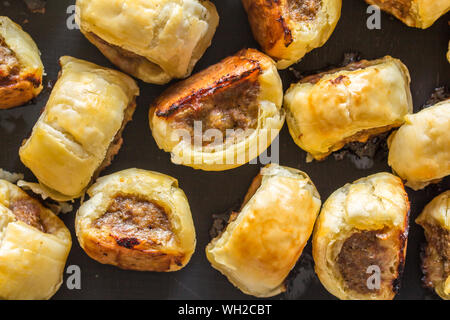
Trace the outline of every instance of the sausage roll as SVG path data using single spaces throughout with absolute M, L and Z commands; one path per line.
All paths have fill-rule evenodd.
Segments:
M 412 99 L 410 89 L 410 77 L 407 68 L 398 60 L 388 56 L 383 58 L 371 61 L 364 60 L 350 64 L 343 68 L 333 70 L 304 78 L 298 83 L 291 86 L 286 93 L 284 103 L 289 130 L 293 139 L 298 146 L 309 153 L 308 161 L 312 158 L 319 160 L 326 158 L 329 154 L 343 147 L 348 143 L 356 141 L 365 142 L 372 136 L 388 131 L 392 128 L 400 126 L 404 121 L 404 116 L 413 110 Z
M 409 203 L 407 194 L 400 179 L 388 173 L 378 173 L 344 186 L 333 193 L 324 204 L 316 224 L 313 236 L 313 255 L 315 263 L 315 270 L 321 282 L 330 293 L 341 299 L 383 300 L 393 299 L 400 284 L 400 277 L 404 266 L 407 242 L 409 211 Z
M 298 260 L 312 232 L 315 221 L 321 206 L 320 196 L 311 180 L 304 172 L 294 169 L 273 164 L 262 169 L 260 173 L 254 180 L 245 198 L 239 213 L 232 213 L 229 223 L 224 232 L 210 242 L 206 249 L 206 255 L 213 267 L 225 275 L 228 279 L 232 283 L 244 293 L 258 297 L 270 297 L 285 291 L 285 279 Z
M 422 268 L 425 276 L 423 279 L 426 286 L 433 290 L 443 299 L 450 300 L 450 221 L 449 217 L 450 207 L 450 189 L 435 198 L 427 205 L 420 216 L 416 219 L 416 223 L 420 224 L 424 229 L 427 242 L 422 258 L 423 262 Z
M 0 299 L 17 300 L 38 300 L 51 298 L 62 284 L 65 264 L 72 244 L 70 232 L 65 226 L 63 222 L 48 209 L 44 207 L 36 200 L 29 196 L 17 186 L 4 180 L 0 180 Z
M 254 36 L 265 52 L 277 61 L 277 65 L 279 69 L 284 69 L 299 61 L 302 58 L 310 51 L 324 45 L 333 32 L 340 17 L 341 12 L 342 0 L 242 0 L 245 9 L 248 15 L 249 20 Z
M 128 169 L 99 179 L 88 191 L 90 199 L 83 204 L 77 213 L 75 223 L 77 236 L 81 246 L 89 256 L 100 263 L 113 265 L 125 269 L 143 271 L 151 271 L 166 272 L 180 270 L 188 263 L 195 249 L 196 241 L 195 231 L 190 209 L 187 199 L 184 193 L 179 187 L 176 179 L 160 173 L 136 169 Z
M 30 137 L 20 149 L 20 157 L 22 161 L 35 175 L 43 188 L 48 190 L 52 197 L 56 200 L 66 200 L 79 197 L 92 180 L 104 167 L 108 166 L 120 148 L 122 143 L 121 135 L 126 123 L 131 119 L 136 105 L 135 98 L 139 94 L 139 90 L 134 80 L 120 72 L 100 67 L 88 62 L 65 56 L 60 59 L 62 70 L 59 78 L 54 87 L 44 111 L 36 124 Z
M 172 155 L 172 162 L 189 166 L 198 169 L 218 171 L 234 168 L 244 164 L 255 158 L 267 149 L 278 134 L 284 123 L 285 115 L 281 108 L 283 95 L 281 79 L 272 59 L 254 49 L 246 49 L 169 88 L 154 102 L 150 109 L 150 125 L 154 137 L 159 147 Z
M 190 75 L 195 65 L 210 45 L 219 21 L 219 16 L 213 3 L 206 0 L 77 0 L 77 11 L 76 20 L 82 32 L 90 42 L 96 46 L 110 61 L 124 71 L 148 83 L 161 84 L 167 83 L 173 78 L 184 78 Z
M 421 28 L 424 29 L 430 27 L 438 18 L 447 13 L 450 9 L 450 2 L 447 0 L 366 0 L 367 3 L 379 6 L 383 10 L 393 15 L 407 25 L 411 27 Z
M 403 179 L 407 181 L 406 185 L 415 190 L 419 190 L 432 183 L 438 182 L 450 173 L 450 99 L 423 110 L 415 114 L 406 116 L 406 122 L 400 129 L 392 134 L 388 139 L 389 151 L 388 163 L 392 167 L 393 171 Z
M 19 106 L 29 101 L 39 95 L 43 88 L 42 83 L 42 79 L 44 68 L 40 57 L 40 53 L 37 46 L 31 37 L 18 25 L 5 16 L 0 16 L 0 109 L 4 109 Z

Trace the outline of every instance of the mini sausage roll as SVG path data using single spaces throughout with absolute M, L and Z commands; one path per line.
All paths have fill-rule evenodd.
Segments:
M 91 258 L 103 264 L 110 264 L 125 269 L 143 271 L 150 271 L 167 272 L 180 270 L 188 263 L 195 249 L 196 241 L 195 231 L 190 209 L 187 199 L 184 193 L 179 187 L 176 179 L 160 173 L 136 169 L 128 169 L 99 179 L 88 191 L 90 199 L 82 205 L 77 213 L 75 222 L 76 232 L 80 245 Z
M 224 232 L 210 242 L 206 249 L 206 255 L 212 266 L 226 276 L 228 280 L 246 294 L 258 297 L 270 297 L 285 291 L 285 279 L 298 260 L 312 232 L 315 221 L 321 206 L 320 196 L 311 180 L 304 172 L 294 169 L 272 164 L 262 169 L 260 173 L 254 180 L 245 198 L 239 213 L 233 213 L 227 227 Z
M 424 228 L 427 242 L 422 258 L 423 262 L 422 268 L 425 276 L 423 280 L 426 286 L 434 290 L 443 299 L 450 300 L 450 221 L 449 217 L 450 207 L 450 189 L 435 198 L 426 206 L 421 214 L 415 221 Z
M 42 187 L 56 200 L 63 201 L 79 197 L 92 180 L 96 177 L 101 170 L 110 164 L 114 156 L 120 149 L 122 142 L 121 134 L 127 122 L 131 120 L 136 104 L 135 100 L 140 91 L 134 80 L 120 72 L 101 67 L 88 62 L 65 56 L 60 59 L 62 70 L 59 78 L 54 87 L 44 111 L 35 126 L 30 138 L 24 143 L 19 152 L 21 160 L 37 177 Z
M 392 134 L 388 140 L 389 150 L 388 163 L 396 174 L 406 181 L 406 185 L 415 190 L 419 190 L 432 183 L 438 182 L 443 178 L 450 174 L 450 99 L 423 110 L 415 114 L 406 116 L 406 122 L 400 129 Z
M 190 75 L 195 65 L 210 45 L 219 22 L 219 18 L 214 3 L 204 0 L 77 0 L 77 11 L 76 20 L 86 38 L 100 50 L 111 62 L 124 71 L 148 83 L 161 84 L 167 83 L 173 78 L 184 78 Z
M 450 9 L 450 2 L 447 0 L 365 0 L 369 4 L 373 4 L 378 6 L 383 10 L 393 15 L 407 25 L 413 27 L 425 29 L 429 27 L 440 17 L 447 13 Z
M 277 61 L 277 65 L 279 69 L 284 69 L 297 62 L 313 49 L 320 47 L 326 42 L 333 32 L 340 17 L 341 12 L 342 0 L 242 0 L 245 9 L 248 15 L 249 20 L 254 36 L 265 52 Z
M 17 300 L 38 300 L 51 298 L 62 284 L 65 264 L 72 244 L 70 232 L 61 220 L 50 211 L 15 185 L 0 179 L 0 299 Z
M 18 25 L 5 16 L 0 16 L 0 109 L 10 108 L 22 105 L 39 95 L 43 88 L 42 83 L 42 79 L 44 68 L 40 57 L 40 53 L 37 46 L 31 37 Z
M 401 180 L 390 173 L 378 173 L 346 185 L 333 193 L 324 204 L 316 224 L 313 236 L 313 255 L 315 263 L 315 270 L 321 282 L 330 293 L 341 299 L 350 300 L 380 300 L 393 299 L 399 287 L 401 275 L 404 267 L 407 243 L 409 211 L 409 201 Z
M 149 115 L 152 132 L 159 147 L 172 155 L 172 162 L 189 166 L 198 169 L 214 171 L 226 170 L 240 166 L 255 158 L 267 149 L 278 134 L 284 123 L 285 115 L 281 108 L 283 92 L 281 80 L 273 60 L 254 49 L 246 49 L 169 88 L 151 106 Z
M 400 60 L 387 56 L 383 58 L 371 61 L 364 60 L 350 64 L 343 68 L 333 70 L 304 78 L 298 83 L 291 86 L 286 93 L 284 103 L 289 130 L 293 139 L 298 146 L 309 153 L 308 162 L 312 158 L 322 160 L 335 151 L 354 141 L 365 142 L 372 136 L 388 131 L 403 124 L 405 115 L 412 112 L 413 108 L 410 87 L 410 78 L 408 70 Z

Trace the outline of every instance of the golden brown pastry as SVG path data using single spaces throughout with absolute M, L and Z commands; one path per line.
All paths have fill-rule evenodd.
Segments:
M 400 129 L 392 134 L 388 139 L 389 151 L 388 163 L 396 174 L 406 181 L 406 185 L 415 190 L 419 190 L 432 183 L 438 182 L 450 173 L 450 100 L 447 100 L 425 109 L 415 114 L 406 116 L 405 123 Z
M 213 3 L 205 0 L 77 0 L 77 11 L 76 20 L 86 38 L 92 43 L 113 63 L 124 71 L 146 82 L 158 84 L 168 83 L 172 78 L 184 78 L 190 75 L 195 65 L 210 45 L 219 21 L 219 16 Z
M 341 12 L 342 0 L 242 0 L 245 9 L 248 15 L 249 20 L 254 36 L 265 52 L 277 61 L 277 65 L 279 69 L 284 69 L 297 62 L 313 49 L 320 47 L 326 42 L 333 32 L 340 17 Z
M 270 297 L 285 291 L 285 279 L 298 260 L 310 236 L 321 205 L 320 197 L 314 185 L 308 176 L 304 172 L 294 169 L 272 164 L 262 169 L 260 173 L 254 180 L 244 200 L 240 212 L 232 214 L 228 225 L 222 234 L 212 240 L 206 248 L 206 255 L 213 267 L 225 275 L 229 281 L 246 294 L 261 297 Z
M 17 300 L 38 300 L 51 298 L 62 284 L 65 264 L 72 244 L 70 233 L 61 220 L 50 211 L 15 185 L 0 179 L 0 299 Z
M 424 29 L 430 27 L 438 18 L 447 13 L 450 9 L 450 2 L 447 0 L 366 0 L 367 3 L 377 5 L 383 10 L 393 15 L 407 25 L 411 27 L 415 27 Z
M 43 88 L 42 83 L 42 78 L 44 69 L 38 48 L 33 40 L 20 26 L 4 16 L 0 16 L 0 109 L 12 108 L 24 104 L 39 95 Z
M 350 300 L 380 300 L 393 299 L 399 286 L 401 274 L 404 266 L 407 243 L 409 211 L 409 201 L 401 180 L 389 173 L 380 173 L 358 180 L 351 184 L 347 184 L 333 193 L 324 204 L 316 224 L 313 236 L 313 255 L 315 263 L 315 270 L 324 287 L 332 294 L 341 299 Z
M 365 142 L 372 136 L 388 131 L 403 124 L 405 115 L 411 113 L 413 109 L 410 87 L 410 78 L 408 70 L 400 60 L 387 56 L 383 58 L 371 61 L 364 60 L 350 64 L 343 68 L 333 70 L 304 78 L 298 83 L 291 86 L 286 93 L 284 101 L 287 121 L 291 135 L 297 145 L 309 153 L 308 160 L 312 157 L 317 160 L 321 160 L 325 158 L 331 153 L 354 141 Z
M 180 270 L 188 263 L 195 249 L 196 237 L 190 209 L 187 199 L 184 193 L 179 187 L 176 179 L 160 173 L 136 169 L 129 169 L 100 178 L 88 191 L 90 199 L 82 204 L 76 216 L 76 233 L 81 246 L 89 256 L 100 263 L 113 265 L 125 269 L 143 271 L 153 271 L 166 272 Z
M 98 66 L 88 62 L 65 56 L 60 59 L 62 70 L 60 76 L 53 89 L 44 111 L 36 124 L 30 137 L 20 149 L 20 157 L 23 163 L 35 174 L 44 190 L 54 199 L 62 201 L 79 197 L 90 183 L 104 167 L 108 166 L 114 156 L 120 149 L 122 142 L 121 134 L 126 124 L 132 117 L 136 104 L 135 100 L 140 91 L 134 80 L 120 72 Z
M 284 123 L 285 116 L 281 108 L 283 92 L 281 80 L 274 63 L 272 59 L 254 49 L 246 49 L 169 88 L 151 106 L 149 115 L 152 132 L 159 147 L 172 155 L 172 162 L 189 166 L 198 169 L 217 171 L 234 168 L 244 164 L 255 158 L 267 149 L 278 134 Z
M 420 216 L 416 219 L 416 223 L 420 224 L 424 229 L 427 242 L 422 258 L 423 262 L 422 268 L 425 275 L 423 279 L 426 286 L 434 290 L 443 299 L 450 300 L 450 209 L 450 189 L 435 198 L 426 206 Z

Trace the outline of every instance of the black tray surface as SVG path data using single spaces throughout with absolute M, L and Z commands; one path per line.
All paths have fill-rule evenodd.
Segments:
M 169 154 L 158 149 L 148 126 L 148 111 L 150 103 L 160 94 L 165 87 L 140 82 L 141 94 L 133 121 L 127 127 L 124 133 L 124 145 L 112 164 L 102 175 L 133 167 L 162 172 L 178 179 L 189 200 L 197 233 L 197 249 L 191 261 L 182 271 L 170 273 L 133 272 L 98 263 L 87 256 L 77 242 L 74 230 L 75 212 L 60 215 L 72 233 L 73 245 L 67 264 L 80 266 L 81 272 L 81 290 L 68 290 L 66 282 L 69 275 L 65 274 L 65 282 L 53 299 L 253 299 L 235 288 L 217 271 L 211 268 L 203 251 L 210 240 L 209 231 L 213 221 L 213 214 L 224 213 L 241 202 L 252 180 L 262 165 L 249 164 L 233 170 L 221 172 L 204 172 L 171 163 Z M 388 55 L 401 59 L 409 68 L 412 79 L 411 86 L 416 113 L 424 105 L 436 87 L 449 86 L 450 66 L 445 57 L 449 38 L 448 15 L 440 18 L 430 29 L 422 30 L 408 27 L 388 14 L 382 13 L 380 30 L 369 30 L 366 25 L 368 5 L 362 0 L 344 0 L 342 16 L 333 35 L 324 46 L 311 52 L 291 70 L 281 71 L 285 88 L 295 81 L 297 72 L 306 73 L 338 65 L 342 62 L 345 53 L 356 52 L 364 59 L 373 59 Z M 76 30 L 69 30 L 72 0 L 48 0 L 45 14 L 30 12 L 21 0 L 0 1 L 0 15 L 7 15 L 30 33 L 40 48 L 46 72 L 45 83 L 55 83 L 59 71 L 58 58 L 63 55 L 69 55 L 109 67 L 113 67 L 105 57 Z M 306 153 L 295 145 L 285 125 L 280 135 L 280 164 L 300 169 L 308 173 L 316 185 L 323 201 L 334 191 L 345 184 L 374 173 L 390 170 L 384 153 L 375 157 L 373 164 L 364 169 L 349 157 L 339 162 L 332 156 L 322 162 L 305 163 Z M 51 89 L 46 89 L 34 102 L 22 107 L 0 111 L 0 168 L 13 172 L 24 172 L 26 181 L 36 181 L 31 172 L 24 167 L 17 154 L 22 140 L 28 137 L 48 98 Z M 195 71 L 201 70 L 246 47 L 259 48 L 252 35 L 240 0 L 216 0 L 216 5 L 221 18 L 220 24 L 211 46 L 197 65 Z M 423 230 L 413 222 L 425 205 L 440 193 L 450 188 L 450 178 L 417 193 L 408 188 L 411 203 L 410 232 L 406 263 L 401 290 L 395 299 L 437 299 L 433 293 L 421 286 L 420 249 L 424 241 Z M 323 288 L 314 272 L 309 243 L 290 278 L 289 291 L 272 299 L 336 299 Z

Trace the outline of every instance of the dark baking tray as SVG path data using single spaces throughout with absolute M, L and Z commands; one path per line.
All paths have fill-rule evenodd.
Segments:
M 55 299 L 251 299 L 233 287 L 223 276 L 209 265 L 204 253 L 204 248 L 210 240 L 209 231 L 213 221 L 212 215 L 225 212 L 241 201 L 253 177 L 258 173 L 260 165 L 248 165 L 226 172 L 205 172 L 171 164 L 169 154 L 158 149 L 148 126 L 148 106 L 165 87 L 141 83 L 141 93 L 134 119 L 124 131 L 124 145 L 112 164 L 102 174 L 107 174 L 132 167 L 158 171 L 178 178 L 189 200 L 197 232 L 197 250 L 188 266 L 177 273 L 159 273 L 126 271 L 107 265 L 102 265 L 89 258 L 78 245 L 74 232 L 74 212 L 60 216 L 72 232 L 73 244 L 67 265 L 79 265 L 82 273 L 82 290 L 69 290 L 64 282 Z M 367 6 L 363 0 L 344 0 L 342 16 L 334 33 L 326 45 L 308 54 L 294 69 L 303 72 L 308 72 L 340 64 L 346 52 L 359 52 L 363 58 L 374 59 L 388 54 L 401 59 L 409 68 L 412 78 L 411 88 L 416 112 L 427 101 L 436 86 L 450 85 L 450 66 L 445 57 L 449 38 L 448 15 L 443 17 L 427 30 L 410 28 L 383 12 L 381 30 L 369 30 L 366 26 Z M 63 55 L 70 55 L 106 66 L 113 67 L 78 31 L 67 29 L 68 8 L 75 0 L 48 0 L 45 14 L 30 12 L 21 0 L 0 1 L 0 15 L 6 15 L 22 25 L 32 36 L 40 48 L 47 75 L 44 82 L 55 82 L 59 71 L 58 58 Z M 280 164 L 305 170 L 311 177 L 324 200 L 335 190 L 347 183 L 376 172 L 390 171 L 384 153 L 375 157 L 373 166 L 364 170 L 348 157 L 341 161 L 336 161 L 333 156 L 322 162 L 305 163 L 305 153 L 294 144 L 285 125 L 280 136 Z M 38 98 L 29 105 L 14 109 L 0 111 L 0 167 L 10 171 L 25 173 L 26 179 L 34 181 L 34 177 L 21 163 L 18 156 L 18 148 L 30 132 L 47 100 L 50 89 L 46 89 Z M 211 46 L 196 67 L 196 72 L 245 47 L 258 47 L 253 38 L 240 0 L 215 0 L 221 18 L 220 25 Z M 411 201 L 411 220 L 406 266 L 398 299 L 435 299 L 436 295 L 421 286 L 420 249 L 424 239 L 422 230 L 413 221 L 432 198 L 450 187 L 450 178 L 442 182 L 418 192 L 408 191 Z M 320 284 L 313 270 L 310 244 L 305 250 L 290 280 L 289 290 L 273 299 L 334 299 Z M 285 88 L 296 79 L 296 71 L 281 71 Z

